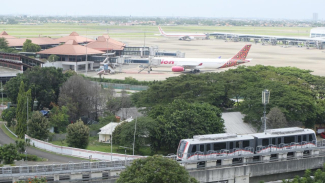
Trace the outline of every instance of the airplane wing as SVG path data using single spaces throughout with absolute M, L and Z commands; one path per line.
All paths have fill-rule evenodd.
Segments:
M 198 64 L 192 64 L 178 65 L 176 66 L 180 66 L 184 68 L 185 69 L 195 69 L 200 66 L 202 66 L 202 63 Z

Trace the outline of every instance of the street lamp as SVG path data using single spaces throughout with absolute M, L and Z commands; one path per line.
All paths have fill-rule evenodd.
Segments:
M 264 116 L 262 121 L 264 121 L 264 133 L 266 130 L 266 104 L 270 103 L 269 102 L 270 95 L 270 91 L 266 89 L 262 91 L 262 104 L 264 104 Z

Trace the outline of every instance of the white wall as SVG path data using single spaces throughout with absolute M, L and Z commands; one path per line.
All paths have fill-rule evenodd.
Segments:
M 123 160 L 127 159 L 128 160 L 133 159 L 144 158 L 144 156 L 137 156 L 129 155 L 125 156 L 124 154 L 110 153 L 96 151 L 92 151 L 88 150 L 75 148 L 62 146 L 55 145 L 50 143 L 35 139 L 25 135 L 25 139 L 30 139 L 30 144 L 33 145 L 38 148 L 52 152 L 54 152 L 60 154 L 71 156 L 82 158 L 89 159 L 89 156 L 92 155 L 92 159 L 97 160 L 111 160 L 111 157 L 113 161 L 116 160 Z M 127 151 L 132 151 L 132 149 L 128 149 Z

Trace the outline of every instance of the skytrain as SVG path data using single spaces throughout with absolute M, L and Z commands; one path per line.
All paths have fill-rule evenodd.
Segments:
M 286 150 L 293 148 L 311 148 L 317 146 L 317 141 L 315 133 L 313 130 L 296 127 L 289 128 L 283 128 L 266 130 L 264 133 L 260 133 L 241 135 L 225 133 L 220 134 L 198 135 L 193 136 L 193 139 L 181 139 L 177 151 L 177 160 L 181 161 L 186 160 L 194 160 L 201 156 L 203 157 L 212 155 L 219 156 L 227 155 L 228 156 L 236 156 L 246 154 L 254 154 L 269 153 L 267 152 Z

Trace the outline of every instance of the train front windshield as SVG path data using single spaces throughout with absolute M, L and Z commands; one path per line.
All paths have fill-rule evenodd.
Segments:
M 177 153 L 178 158 L 182 158 L 183 156 L 184 150 L 186 146 L 186 142 L 185 141 L 181 141 L 178 148 Z

